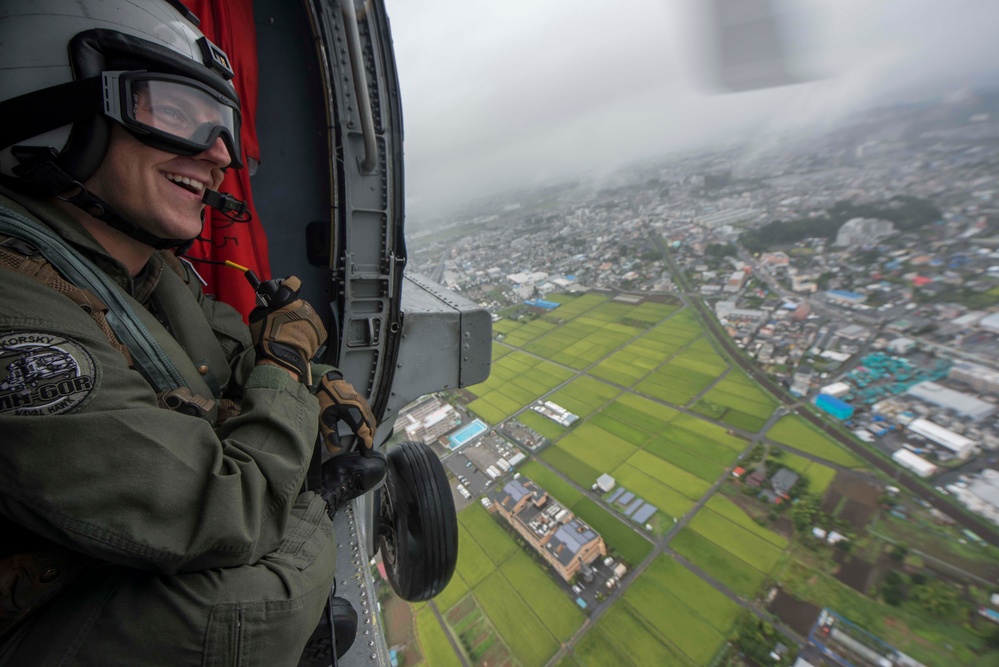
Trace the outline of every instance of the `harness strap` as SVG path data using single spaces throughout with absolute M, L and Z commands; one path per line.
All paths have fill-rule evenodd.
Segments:
M 130 367 L 135 367 L 130 353 L 113 332 L 106 318 L 108 307 L 92 293 L 79 288 L 62 278 L 47 260 L 39 256 L 33 247 L 17 239 L 0 235 L 0 267 L 8 268 L 28 276 L 66 296 L 76 303 L 90 316 L 105 335 L 110 345 L 121 353 Z
M 103 273 L 51 231 L 33 222 L 0 203 L 0 233 L 26 241 L 36 248 L 49 263 L 70 282 L 79 287 L 90 291 L 108 308 L 105 317 L 110 327 L 118 338 L 130 351 L 135 367 L 158 393 L 182 387 L 188 387 L 187 383 L 156 340 L 135 314 L 115 284 Z

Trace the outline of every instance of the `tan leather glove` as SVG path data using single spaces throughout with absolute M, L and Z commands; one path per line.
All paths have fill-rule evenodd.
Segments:
M 345 422 L 361 442 L 360 453 L 365 456 L 370 456 L 373 451 L 373 443 L 377 422 L 365 398 L 357 392 L 353 386 L 345 380 L 339 371 L 328 371 L 323 377 L 317 394 L 320 406 L 320 432 L 326 447 L 334 456 L 345 452 L 336 428 L 339 421 Z
M 267 359 L 299 375 L 302 382 L 312 384 L 309 362 L 327 338 L 327 333 L 321 319 L 308 302 L 297 297 L 302 283 L 297 277 L 291 276 L 280 282 L 280 286 L 267 305 L 258 307 L 251 311 L 249 318 L 251 336 L 257 353 L 257 360 Z

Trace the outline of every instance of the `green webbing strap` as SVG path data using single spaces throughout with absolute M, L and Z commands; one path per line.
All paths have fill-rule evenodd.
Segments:
M 70 282 L 77 287 L 91 291 L 108 307 L 106 318 L 109 325 L 129 351 L 136 368 L 157 392 L 161 392 L 188 386 L 186 382 L 152 335 L 135 314 L 125 298 L 110 278 L 69 246 L 53 232 L 0 204 L 0 233 L 18 238 L 31 244 Z

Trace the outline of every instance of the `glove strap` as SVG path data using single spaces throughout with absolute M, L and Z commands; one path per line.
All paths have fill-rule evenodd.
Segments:
M 263 356 L 277 363 L 283 367 L 299 374 L 301 383 L 311 384 L 311 378 L 309 361 L 305 359 L 296 351 L 292 348 L 283 344 L 275 342 L 270 342 L 267 346 Z

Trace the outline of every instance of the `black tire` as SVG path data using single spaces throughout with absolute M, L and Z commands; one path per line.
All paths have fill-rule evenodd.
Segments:
M 389 581 L 397 595 L 410 602 L 429 600 L 441 592 L 449 583 L 456 566 L 458 550 L 458 528 L 455 508 L 443 464 L 428 446 L 417 442 L 405 442 L 388 450 L 386 484 L 380 491 L 379 545 Z

